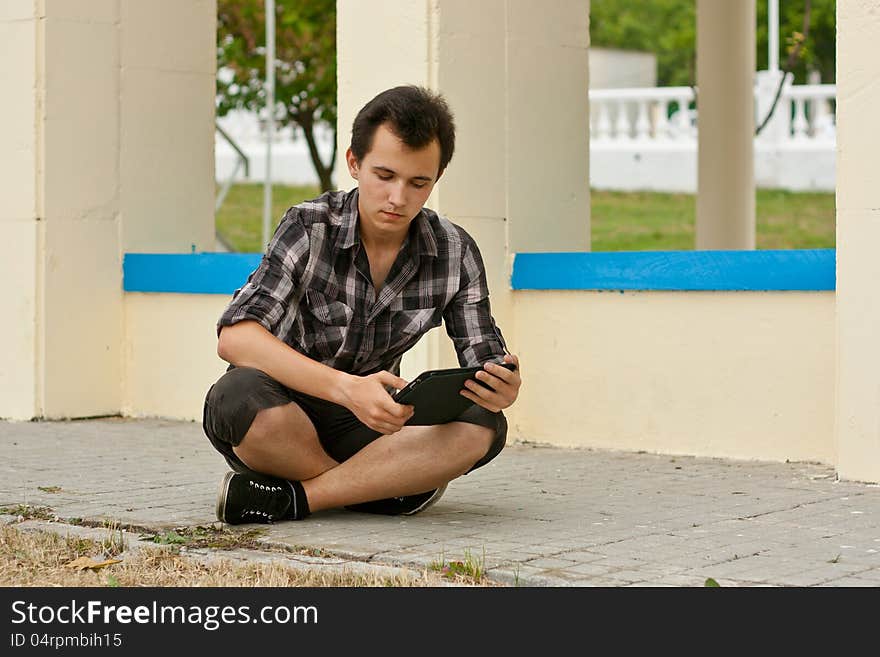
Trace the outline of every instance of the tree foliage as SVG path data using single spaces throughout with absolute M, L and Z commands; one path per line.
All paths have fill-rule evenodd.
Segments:
M 696 84 L 696 0 L 590 0 L 590 32 L 592 46 L 654 52 L 657 58 L 657 80 L 659 86 L 692 86 Z M 808 70 L 819 70 L 823 82 L 833 82 L 835 69 L 835 0 L 810 0 L 809 28 L 792 69 L 797 83 L 805 83 Z M 803 22 L 806 0 L 780 0 L 779 61 L 781 66 L 787 61 L 790 48 L 803 36 Z M 766 69 L 768 61 L 768 4 L 766 0 L 756 0 L 756 63 L 758 69 Z
M 800 49 L 799 55 L 791 68 L 797 83 L 807 83 L 807 71 L 814 70 L 819 71 L 822 83 L 833 83 L 835 79 L 836 25 L 836 0 L 810 0 L 808 29 Z M 806 0 L 779 0 L 779 41 L 780 51 L 778 58 L 781 66 L 785 63 L 791 50 L 803 35 Z M 768 64 L 768 9 L 766 0 L 757 0 L 757 30 L 756 34 L 757 46 L 756 61 L 758 70 L 766 69 Z
M 590 34 L 592 46 L 652 52 L 657 56 L 657 83 L 661 86 L 691 86 L 695 84 L 696 0 L 590 0 Z
M 335 142 L 337 115 L 336 86 L 336 0 L 275 0 L 276 46 L 275 116 L 279 126 L 296 125 L 302 129 L 322 190 L 332 189 L 331 175 L 335 158 Z M 220 117 L 236 107 L 265 113 L 267 94 L 265 87 L 265 71 L 266 41 L 264 0 L 218 0 L 218 68 L 224 68 L 231 75 L 217 75 L 217 110 Z M 317 147 L 315 129 L 318 124 L 327 125 L 334 137 L 334 150 L 329 162 L 323 162 Z

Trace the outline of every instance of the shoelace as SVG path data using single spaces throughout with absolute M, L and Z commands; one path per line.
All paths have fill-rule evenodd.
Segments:
M 283 518 L 290 505 L 291 498 L 290 491 L 279 485 L 268 485 L 249 480 L 249 494 L 246 503 L 241 512 L 242 517 L 248 517 L 261 518 L 272 521 Z

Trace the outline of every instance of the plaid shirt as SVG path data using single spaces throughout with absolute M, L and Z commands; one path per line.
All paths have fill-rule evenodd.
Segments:
M 236 292 L 218 322 L 218 329 L 245 320 L 256 320 L 274 335 L 305 356 L 351 374 L 367 374 L 385 369 L 398 374 L 401 355 L 414 346 L 421 336 L 444 321 L 462 366 L 478 365 L 491 360 L 500 361 L 507 347 L 491 315 L 484 266 L 476 243 L 463 229 L 425 208 L 412 221 L 409 233 L 376 299 L 367 256 L 357 231 L 358 194 L 356 190 L 331 192 L 288 209 L 276 231 L 259 266 Z

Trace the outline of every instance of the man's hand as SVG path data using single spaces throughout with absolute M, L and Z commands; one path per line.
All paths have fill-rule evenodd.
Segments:
M 414 413 L 414 406 L 395 403 L 383 385 L 388 385 L 400 390 L 408 384 L 405 380 L 386 371 L 381 371 L 367 376 L 351 376 L 343 389 L 347 401 L 344 405 L 364 424 L 383 435 L 392 434 L 401 429 Z
M 497 412 L 512 405 L 517 398 L 521 382 L 519 359 L 514 355 L 507 354 L 504 358 L 504 362 L 516 364 L 517 368 L 514 372 L 494 363 L 486 363 L 483 370 L 476 373 L 476 378 L 493 389 L 491 390 L 472 380 L 465 381 L 465 389 L 459 393 L 484 408 L 492 412 Z

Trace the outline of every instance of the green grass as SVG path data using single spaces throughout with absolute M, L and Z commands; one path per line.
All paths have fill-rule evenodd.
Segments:
M 591 196 L 592 251 L 631 251 L 694 250 L 695 195 L 645 192 L 610 192 L 592 190 Z M 835 198 L 833 193 L 797 193 L 778 190 L 758 190 L 756 194 L 757 249 L 774 249 L 835 248 Z M 240 184 L 232 186 L 217 216 L 217 231 L 234 250 L 242 252 L 261 252 L 263 186 L 258 184 Z M 288 207 L 320 195 L 318 187 L 298 187 L 275 185 L 273 192 L 272 231 Z
M 639 192 L 607 192 L 593 190 L 591 197 L 592 251 L 607 251 L 693 250 L 695 243 L 695 225 L 696 203 L 694 195 Z M 756 245 L 758 249 L 835 248 L 835 198 L 833 193 L 797 193 L 778 190 L 756 190 Z
M 216 217 L 216 228 L 220 235 L 233 250 L 240 252 L 261 252 L 265 250 L 265 245 L 261 244 L 262 238 L 263 197 L 264 191 L 263 184 L 234 184 L 230 189 Z M 320 192 L 319 187 L 273 185 L 270 235 L 274 230 L 284 213 L 289 207 L 318 196 Z
M 462 560 L 447 562 L 444 555 L 441 555 L 440 559 L 431 563 L 429 569 L 440 574 L 443 578 L 455 581 L 465 581 L 475 583 L 483 582 L 486 578 L 485 567 L 485 548 L 483 548 L 482 557 L 475 557 L 468 549 L 464 549 L 464 555 Z

